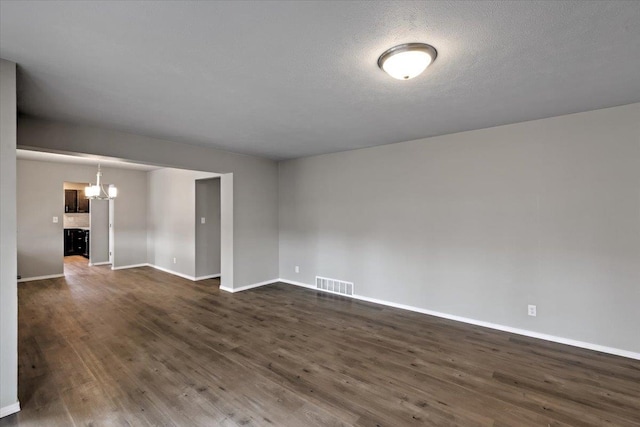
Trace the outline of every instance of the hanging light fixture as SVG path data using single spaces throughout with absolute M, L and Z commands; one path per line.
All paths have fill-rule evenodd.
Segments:
M 390 48 L 381 55 L 378 60 L 378 66 L 392 77 L 396 79 L 403 80 L 411 79 L 419 75 L 436 59 L 437 53 L 436 49 L 428 44 L 420 43 L 407 43 Z
M 101 171 L 100 164 L 98 164 L 98 171 L 96 175 L 96 184 L 85 187 L 85 194 L 86 198 L 92 200 L 96 199 L 101 200 L 106 200 L 113 199 L 117 197 L 117 188 L 113 185 L 109 185 L 107 190 L 105 191 L 103 184 L 101 182 L 102 173 Z

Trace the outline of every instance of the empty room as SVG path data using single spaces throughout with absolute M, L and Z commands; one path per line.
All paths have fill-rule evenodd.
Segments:
M 0 426 L 640 426 L 640 1 L 34 1 L 0 0 Z

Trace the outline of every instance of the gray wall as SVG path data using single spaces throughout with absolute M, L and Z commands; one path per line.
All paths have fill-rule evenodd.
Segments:
M 379 147 L 281 162 L 279 178 L 280 277 L 313 285 L 315 274 L 355 282 L 356 294 L 474 319 L 631 351 L 639 353 L 640 297 L 640 104 L 631 105 Z M 537 304 L 538 317 L 527 317 L 527 304 Z M 295 265 L 300 265 L 300 274 L 293 273 Z
M 275 161 L 208 148 L 90 127 L 78 126 L 21 116 L 18 124 L 19 146 L 65 152 L 94 154 L 171 167 L 228 174 L 232 173 L 233 193 L 229 198 L 233 200 L 233 272 L 225 276 L 223 264 L 223 279 L 232 280 L 229 284 L 233 288 L 278 278 L 278 167 Z M 222 182 L 222 198 L 226 198 L 225 186 Z M 222 239 L 226 242 L 224 229 Z M 210 137 L 215 141 L 215 134 Z
M 16 63 L 0 59 L 0 244 L 0 408 L 4 408 L 17 402 L 17 319 L 16 244 L 16 89 Z
M 23 278 L 36 277 L 63 273 L 63 216 L 64 212 L 63 197 L 63 185 L 64 181 L 81 182 L 94 182 L 97 166 L 93 166 L 25 160 L 17 160 L 17 182 L 18 194 L 17 198 L 18 224 L 18 272 Z M 114 226 L 115 234 L 115 254 L 114 267 L 147 263 L 146 230 L 147 209 L 146 204 L 147 180 L 145 171 L 106 168 L 102 168 L 103 178 L 107 184 L 115 184 L 119 191 L 115 204 Z M 54 216 L 59 216 L 59 222 L 55 224 L 51 221 Z
M 215 179 L 197 180 L 195 185 L 196 193 L 195 218 L 196 248 L 196 276 L 199 277 L 220 274 L 221 270 L 221 222 L 220 177 Z M 200 223 L 203 216 L 205 219 L 205 224 Z
M 148 243 L 148 262 L 153 265 L 193 277 L 195 273 L 195 255 L 194 214 L 195 195 L 194 180 L 190 171 L 171 169 L 160 169 L 148 173 Z M 175 256 L 176 264 L 172 263 Z
M 90 262 L 93 264 L 109 262 L 109 200 L 90 200 Z
M 221 176 L 220 181 L 221 217 L 221 266 L 221 289 L 225 289 L 225 287 L 233 286 L 234 280 L 234 261 L 233 254 L 236 252 L 234 246 L 234 236 L 235 232 L 234 219 L 234 208 L 235 204 L 234 197 L 234 176 L 232 172 Z M 276 263 L 278 254 L 276 254 Z

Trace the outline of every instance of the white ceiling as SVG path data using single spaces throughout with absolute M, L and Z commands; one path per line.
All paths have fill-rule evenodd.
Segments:
M 55 153 L 17 149 L 16 156 L 18 159 L 50 162 L 72 164 L 92 165 L 97 167 L 98 164 L 105 167 L 124 169 L 128 169 L 148 171 L 160 169 L 161 167 L 128 162 L 95 156 L 81 156 L 67 155 Z
M 0 5 L 0 57 L 19 63 L 19 109 L 22 113 L 69 122 L 86 124 L 279 159 L 297 157 L 390 143 L 630 103 L 640 100 L 640 1 L 513 2 L 501 1 L 383 2 L 140 2 L 98 1 L 38 2 L 1 0 Z M 408 82 L 392 79 L 377 68 L 377 57 L 388 48 L 403 42 L 428 42 L 438 49 L 438 60 L 422 75 Z

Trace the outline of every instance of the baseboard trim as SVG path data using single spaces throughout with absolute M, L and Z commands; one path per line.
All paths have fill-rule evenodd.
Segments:
M 109 261 L 104 261 L 106 262 L 91 263 L 91 262 L 87 265 L 92 266 L 98 266 L 111 264 L 111 262 Z
M 530 337 L 586 349 L 633 359 L 640 360 L 640 353 L 581 341 L 512 327 L 450 314 L 430 310 L 408 305 L 396 303 L 355 294 L 351 297 L 354 299 L 410 311 L 483 327 L 524 336 Z M 319 289 L 312 285 L 280 278 L 279 282 L 285 283 L 335 295 L 335 293 L 329 292 Z
M 221 277 L 221 273 L 211 275 L 196 277 L 188 275 L 149 263 L 143 263 L 141 264 L 135 264 L 131 265 L 114 267 L 112 265 L 112 270 L 117 270 L 133 268 L 144 267 L 151 267 L 166 273 L 170 274 L 192 281 L 196 281 L 208 279 Z M 96 265 L 101 265 L 99 264 L 93 264 Z
M 354 295 L 353 298 L 364 301 L 416 312 L 465 323 L 511 333 L 577 347 L 634 359 L 640 360 L 640 354 L 626 350 L 571 339 L 537 332 L 508 326 L 439 312 L 412 306 L 385 301 L 359 295 Z
M 266 281 L 265 281 L 236 288 L 232 288 L 225 286 L 220 286 L 220 289 L 227 292 L 234 293 L 243 291 L 255 288 L 260 287 L 279 282 L 282 279 L 274 279 Z
M 178 272 L 162 267 L 152 264 L 146 264 L 149 266 L 155 269 L 159 270 L 163 272 L 177 276 L 191 281 L 195 281 L 197 279 L 193 276 L 191 276 Z
M 16 402 L 10 405 L 0 408 L 0 418 L 2 418 L 11 415 L 20 411 L 21 410 L 19 401 Z
M 147 263 L 140 263 L 142 264 L 137 264 L 121 266 L 117 266 L 117 267 L 112 265 L 111 269 L 113 270 L 117 270 L 135 268 L 151 266 Z
M 284 283 L 293 285 L 306 288 L 313 289 L 315 290 L 316 288 L 315 286 L 307 284 L 300 282 L 290 280 L 281 278 L 279 278 L 278 281 Z
M 146 264 L 153 268 L 164 272 L 170 274 L 186 279 L 192 281 L 196 281 L 220 277 L 221 275 L 220 273 L 211 275 L 196 277 L 185 274 L 178 272 L 162 267 L 152 264 Z
M 22 278 L 17 280 L 18 282 L 19 283 L 31 281 L 42 280 L 58 278 L 64 277 L 64 274 L 52 274 L 54 275 L 49 275 L 32 277 Z
M 215 274 L 203 276 L 195 277 L 195 281 L 204 280 L 209 279 L 222 277 L 220 273 L 217 274 Z

